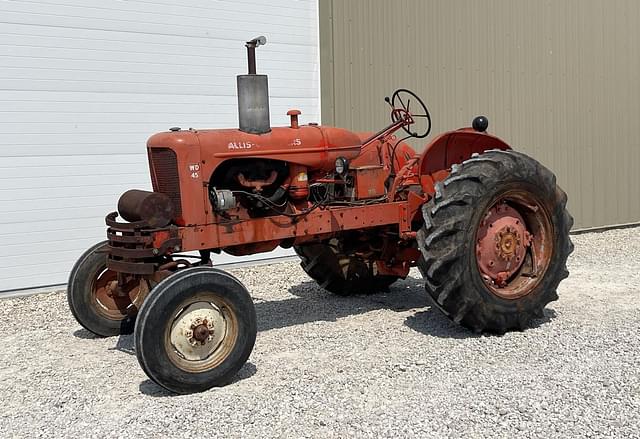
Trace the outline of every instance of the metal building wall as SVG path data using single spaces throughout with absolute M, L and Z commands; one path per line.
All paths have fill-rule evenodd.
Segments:
M 481 1 L 465 0 L 320 0 L 320 22 L 322 101 L 323 122 L 358 130 L 374 130 L 388 122 L 388 108 L 382 99 L 400 86 L 415 90 L 427 103 L 434 121 L 433 133 L 469 125 L 473 115 L 486 114 L 490 122 L 490 131 L 504 138 L 516 148 L 535 157 L 556 172 L 560 184 L 569 194 L 569 207 L 576 220 L 575 229 L 640 221 L 640 143 L 637 128 L 640 117 L 640 3 L 636 0 L 485 0 Z

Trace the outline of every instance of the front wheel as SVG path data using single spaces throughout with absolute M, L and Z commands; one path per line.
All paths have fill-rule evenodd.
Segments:
M 573 248 L 568 233 L 574 221 L 566 209 L 567 195 L 557 186 L 554 174 L 532 158 L 518 152 L 493 150 L 474 157 L 453 168 L 451 173 L 444 181 L 437 183 L 435 196 L 423 208 L 424 226 L 417 237 L 425 260 L 424 276 L 427 290 L 437 307 L 456 322 L 477 332 L 487 331 L 501 333 L 513 329 L 523 329 L 533 317 L 541 316 L 544 308 L 549 302 L 557 299 L 556 290 L 561 280 L 568 276 L 566 261 Z
M 117 273 L 107 268 L 107 241 L 96 244 L 87 250 L 78 260 L 72 269 L 68 280 L 67 293 L 68 304 L 73 315 L 80 324 L 89 331 L 99 336 L 105 337 L 131 333 L 133 329 L 137 312 L 150 286 L 140 279 L 130 278 L 125 278 L 123 282 L 118 283 Z
M 185 394 L 204 391 L 210 388 L 227 384 L 246 362 L 253 348 L 257 332 L 256 312 L 251 297 L 243 285 L 233 276 L 223 271 L 208 267 L 198 267 L 183 270 L 161 281 L 152 291 L 140 310 L 135 327 L 135 340 L 136 354 L 141 367 L 154 382 L 175 393 Z

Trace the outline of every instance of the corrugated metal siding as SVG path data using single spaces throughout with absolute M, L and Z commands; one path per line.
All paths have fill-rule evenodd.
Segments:
M 434 133 L 469 125 L 474 115 L 486 114 L 490 121 L 490 131 L 505 139 L 516 148 L 533 156 L 556 172 L 560 185 L 569 193 L 569 207 L 576 220 L 576 228 L 640 221 L 640 141 L 637 132 L 640 109 L 640 3 L 634 0 L 573 0 L 551 1 L 509 0 L 472 1 L 404 0 L 400 1 L 372 0 L 335 1 L 320 0 L 322 89 L 323 121 L 358 130 L 374 130 L 388 122 L 388 109 L 382 98 L 398 87 L 411 88 L 424 98 L 433 116 Z
M 246 52 L 242 42 L 257 35 L 266 35 L 269 43 L 258 50 L 258 71 L 269 74 L 272 124 L 288 124 L 287 109 L 296 108 L 303 110 L 303 121 L 319 121 L 319 80 L 316 0 L 187 1 L 39 0 L 35 1 L 0 1 L 0 229 L 0 290 L 63 283 L 76 258 L 89 246 L 105 237 L 104 215 L 115 208 L 117 197 L 128 188 L 150 188 L 145 142 L 152 133 L 172 127 L 237 127 L 236 74 L 246 72 Z

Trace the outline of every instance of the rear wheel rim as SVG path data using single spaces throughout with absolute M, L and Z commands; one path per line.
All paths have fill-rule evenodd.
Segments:
M 484 212 L 477 229 L 474 250 L 477 266 L 484 284 L 491 293 L 503 299 L 512 300 L 524 297 L 532 293 L 542 279 L 550 264 L 553 253 L 553 232 L 550 216 L 538 198 L 528 191 L 514 190 L 497 197 Z

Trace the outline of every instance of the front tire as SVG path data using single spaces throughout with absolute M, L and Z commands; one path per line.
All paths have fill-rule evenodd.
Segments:
M 443 181 L 436 184 L 436 194 L 423 208 L 424 225 L 417 236 L 425 261 L 423 272 L 427 291 L 437 307 L 454 321 L 477 332 L 486 331 L 500 333 L 514 329 L 524 329 L 532 318 L 542 316 L 544 307 L 558 297 L 556 292 L 559 282 L 568 276 L 566 261 L 573 248 L 568 233 L 574 221 L 566 209 L 567 195 L 557 186 L 554 174 L 532 158 L 514 151 L 491 150 L 454 166 L 450 175 Z
M 72 269 L 68 280 L 67 293 L 68 304 L 73 315 L 79 324 L 92 333 L 104 337 L 115 336 L 133 332 L 137 311 L 141 304 L 147 291 L 139 280 L 132 280 L 116 290 L 112 289 L 117 281 L 117 273 L 107 269 L 107 242 L 103 241 L 89 248 L 78 260 Z
M 170 391 L 181 394 L 199 392 L 229 383 L 247 360 L 253 348 L 257 332 L 257 323 L 254 305 L 248 291 L 235 277 L 221 270 L 208 267 L 198 267 L 182 270 L 160 282 L 152 291 L 141 309 L 135 327 L 135 345 L 137 358 L 144 371 L 153 381 Z

